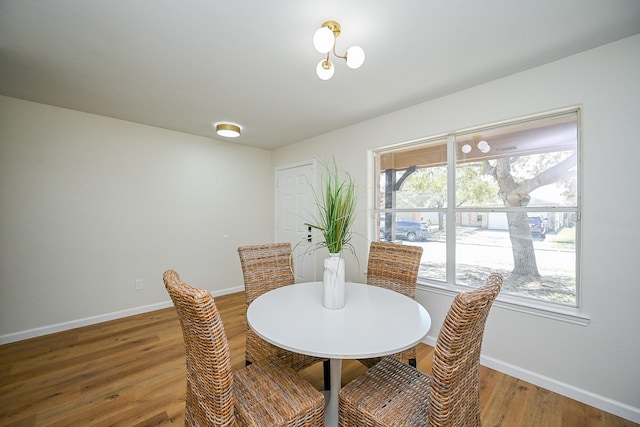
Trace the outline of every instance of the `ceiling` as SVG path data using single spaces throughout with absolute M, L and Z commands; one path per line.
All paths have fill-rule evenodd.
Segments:
M 636 0 L 392 0 L 286 0 L 277 1 L 251 0 L 0 0 L 0 94 L 13 97 L 223 140 L 215 135 L 213 124 L 224 120 L 239 123 L 243 134 L 234 143 L 271 149 L 315 136 L 549 62 L 632 35 L 640 33 L 640 1 Z M 358 70 L 348 69 L 342 60 L 335 61 L 336 73 L 330 81 L 320 81 L 314 69 L 322 57 L 311 44 L 314 31 L 326 20 L 337 20 L 343 29 L 336 42 L 339 55 L 352 45 L 360 45 L 366 52 L 365 64 Z

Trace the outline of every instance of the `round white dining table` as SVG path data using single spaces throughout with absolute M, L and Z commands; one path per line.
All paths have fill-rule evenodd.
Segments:
M 338 392 L 341 386 L 342 360 L 385 356 L 411 348 L 425 337 L 431 326 L 431 319 L 426 309 L 415 300 L 399 293 L 387 289 L 360 283 L 346 283 L 345 308 L 334 310 L 324 308 L 322 304 L 322 282 L 309 282 L 286 286 L 267 292 L 253 301 L 247 309 L 247 321 L 252 330 L 263 339 L 281 348 L 300 353 L 330 359 L 331 377 L 330 391 L 326 397 L 325 426 L 338 426 Z

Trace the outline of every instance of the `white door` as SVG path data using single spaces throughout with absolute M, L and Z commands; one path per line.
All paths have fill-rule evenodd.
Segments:
M 296 282 L 316 281 L 316 259 L 315 254 L 311 249 L 315 235 L 305 223 L 312 222 L 316 210 L 313 192 L 311 185 L 315 182 L 315 160 L 276 168 L 276 231 L 275 236 L 276 242 L 291 242 L 293 250 L 294 269 Z

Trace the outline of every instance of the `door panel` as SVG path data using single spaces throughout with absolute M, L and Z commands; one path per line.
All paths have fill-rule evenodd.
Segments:
M 312 222 L 316 209 L 311 185 L 315 179 L 315 162 L 311 161 L 303 163 L 276 168 L 276 230 L 275 237 L 277 242 L 291 242 L 294 249 L 293 257 L 296 282 L 316 281 L 316 270 L 315 253 L 309 250 L 315 237 L 304 223 Z

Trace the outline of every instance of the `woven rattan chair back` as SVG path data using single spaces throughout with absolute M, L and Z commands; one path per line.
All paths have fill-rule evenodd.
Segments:
M 247 308 L 256 298 L 269 291 L 284 286 L 293 284 L 295 280 L 290 262 L 291 250 L 291 243 L 274 243 L 239 247 L 238 250 L 243 274 L 245 290 L 245 297 Z M 256 360 L 267 358 L 273 355 L 288 356 L 285 351 L 265 341 L 256 335 L 247 324 L 246 335 L 246 363 L 248 364 Z M 302 369 L 292 363 L 295 370 Z M 301 358 L 301 363 L 305 360 Z
M 416 284 L 423 250 L 421 246 L 401 245 L 392 243 L 378 242 L 371 242 L 367 270 L 367 283 L 373 285 L 390 289 L 403 294 L 411 298 L 415 298 Z
M 256 298 L 267 292 L 283 286 L 294 284 L 295 280 L 290 257 L 292 249 L 290 243 L 272 243 L 268 244 L 238 247 L 238 251 L 241 263 L 245 288 L 246 303 L 248 305 Z
M 241 263 L 245 288 L 245 295 L 247 307 L 254 300 L 265 293 L 283 286 L 295 284 L 295 280 L 291 260 L 291 254 L 292 248 L 290 243 L 272 243 L 266 244 L 239 247 L 238 252 Z M 329 365 L 328 360 L 284 350 L 269 343 L 257 336 L 253 330 L 247 324 L 246 337 L 246 364 L 276 355 L 289 366 L 298 371 L 320 361 L 324 361 L 325 387 L 329 389 Z
M 167 270 L 163 277 L 166 288 L 177 310 L 183 332 L 186 355 L 187 385 L 185 416 L 185 424 L 189 426 L 203 426 L 207 425 L 230 426 L 235 424 L 234 407 L 235 400 L 232 389 L 233 379 L 228 342 L 218 310 L 209 292 L 191 286 L 182 282 L 175 271 Z
M 401 293 L 411 298 L 415 298 L 416 284 L 423 250 L 421 246 L 403 245 L 380 242 L 371 242 L 370 247 L 367 270 L 367 284 L 382 287 Z M 416 367 L 416 349 L 414 347 L 394 355 L 399 359 Z M 379 362 L 381 358 L 360 359 L 365 366 L 370 367 Z
M 503 279 L 500 274 L 491 274 L 484 286 L 476 290 L 460 294 L 455 297 L 440 331 L 434 352 L 430 393 L 430 405 L 429 426 L 451 426 L 455 425 L 480 426 L 479 391 L 479 373 L 480 355 L 486 320 L 493 302 L 500 291 Z
M 164 282 L 177 310 L 182 328 L 186 352 L 187 386 L 185 412 L 185 425 L 190 427 L 203 426 L 227 427 L 246 426 L 302 427 L 319 427 L 324 425 L 324 396 L 276 356 L 261 360 L 244 369 L 232 372 L 228 343 L 221 318 L 213 299 L 207 290 L 195 288 L 182 282 L 175 271 L 169 270 L 164 273 Z
M 365 373 L 341 389 L 339 393 L 339 408 L 340 426 L 345 427 L 375 426 L 380 427 L 415 426 L 446 427 L 457 426 L 480 427 L 479 394 L 479 359 L 485 324 L 490 308 L 501 288 L 503 278 L 498 274 L 492 274 L 481 288 L 456 296 L 449 310 L 439 334 L 433 357 L 432 377 L 391 357 L 385 358 Z

